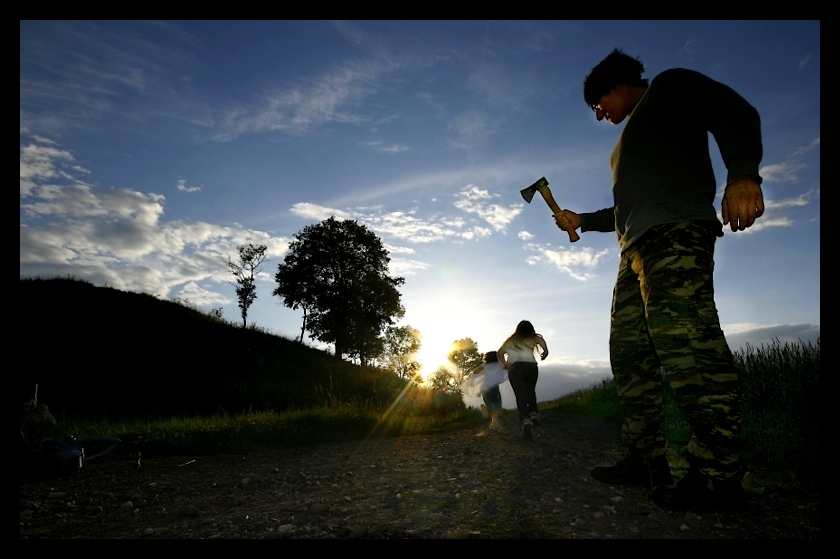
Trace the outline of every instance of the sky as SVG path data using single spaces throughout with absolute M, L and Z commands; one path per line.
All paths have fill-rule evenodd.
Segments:
M 272 295 L 276 270 L 296 233 L 331 216 L 356 220 L 378 235 L 390 252 L 392 275 L 406 278 L 401 290 L 405 316 L 399 321 L 421 331 L 423 374 L 430 374 L 443 362 L 452 342 L 470 336 L 483 352 L 497 349 L 521 319 L 530 320 L 547 341 L 551 355 L 541 366 L 538 399 L 549 399 L 609 376 L 608 338 L 611 295 L 619 260 L 615 234 L 588 232 L 572 245 L 539 196 L 527 205 L 518 192 L 544 175 L 560 207 L 587 213 L 612 205 L 609 157 L 622 127 L 598 121 L 582 99 L 582 81 L 592 68 L 616 47 L 644 62 L 648 79 L 669 68 L 692 68 L 730 86 L 755 106 L 762 118 L 765 215 L 748 231 L 727 234 L 716 243 L 716 300 L 723 329 L 733 350 L 779 341 L 816 341 L 820 334 L 820 21 L 731 22 L 503 22 L 84 22 L 20 21 L 20 277 L 73 276 L 97 284 L 179 300 L 205 311 L 221 308 L 226 320 L 241 321 L 226 261 L 244 243 L 266 244 L 269 258 L 260 275 L 248 322 L 290 338 L 298 337 L 303 316 Z M 709 139 L 718 186 L 717 213 L 726 173 L 713 138 Z

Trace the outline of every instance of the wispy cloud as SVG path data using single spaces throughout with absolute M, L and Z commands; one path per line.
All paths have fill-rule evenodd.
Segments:
M 765 200 L 765 209 L 777 210 L 795 207 L 802 207 L 808 205 L 813 197 L 816 196 L 816 191 L 811 190 L 793 198 L 778 200 Z
M 200 284 L 204 282 L 225 282 L 229 279 L 225 264 L 227 256 L 234 253 L 237 246 L 251 242 L 266 244 L 269 256 L 281 256 L 288 248 L 289 240 L 258 231 L 250 231 L 237 226 L 229 227 L 202 222 L 165 221 L 165 196 L 153 193 L 143 193 L 127 188 L 100 189 L 76 179 L 70 174 L 72 154 L 59 148 L 21 150 L 21 182 L 25 172 L 32 185 L 27 192 L 21 192 L 20 253 L 20 274 L 30 276 L 72 275 L 118 288 L 166 295 L 180 286 L 188 299 L 198 304 L 224 302 Z
M 189 281 L 175 295 L 175 297 L 187 303 L 196 305 L 202 307 L 232 303 L 232 299 L 224 296 L 216 292 L 205 289 L 201 287 L 194 281 Z
M 134 119 L 144 119 L 150 116 L 173 118 L 205 126 L 212 123 L 208 106 L 204 102 L 194 100 L 189 68 L 197 64 L 195 53 L 201 51 L 194 39 L 175 29 L 176 24 L 150 23 L 136 25 L 121 23 L 43 21 L 22 23 L 20 47 L 20 94 L 21 122 L 34 130 L 46 130 L 51 133 L 69 126 L 90 126 L 90 122 L 98 121 L 104 113 L 117 112 Z
M 520 240 L 527 241 L 534 238 L 534 235 L 530 233 L 527 231 L 521 231 L 518 233 L 518 237 Z
M 785 161 L 778 163 L 767 165 L 759 169 L 759 173 L 766 182 L 778 182 L 795 181 L 799 179 L 796 173 L 806 168 L 808 165 L 798 160 L 799 157 L 807 153 L 820 147 L 820 137 L 816 137 L 809 145 L 797 148 Z
M 230 140 L 244 133 L 279 131 L 299 135 L 310 131 L 315 127 L 334 122 L 356 124 L 369 121 L 369 116 L 357 112 L 358 104 L 366 97 L 376 92 L 378 88 L 378 80 L 382 74 L 396 69 L 396 64 L 368 61 L 352 63 L 323 74 L 319 78 L 267 94 L 250 104 L 231 110 L 223 120 L 222 131 L 215 137 L 220 140 Z
M 506 112 L 523 110 L 527 105 L 528 99 L 534 95 L 534 89 L 527 80 L 517 80 L 510 70 L 499 64 L 490 64 L 486 63 L 480 65 L 472 71 L 468 78 L 468 86 L 475 96 L 482 100 L 489 108 L 500 109 Z
M 474 213 L 491 225 L 497 232 L 504 232 L 508 224 L 518 215 L 522 212 L 523 204 L 518 203 L 508 206 L 496 204 L 487 204 L 485 201 L 501 197 L 497 195 L 492 195 L 486 190 L 481 189 L 474 185 L 469 185 L 457 195 L 459 199 L 454 203 L 455 207 L 468 213 Z
M 821 332 L 820 324 L 785 324 L 763 325 L 751 323 L 735 323 L 722 325 L 728 344 L 733 351 L 744 347 L 748 344 L 754 348 L 764 345 L 770 346 L 777 339 L 781 344 L 789 343 L 797 344 L 801 341 L 814 344 L 820 338 Z
M 190 187 L 186 186 L 186 181 L 183 179 L 179 179 L 177 183 L 177 190 L 189 193 L 199 192 L 201 189 L 201 187 Z
M 806 167 L 805 163 L 789 161 L 764 166 L 759 169 L 759 173 L 765 182 L 781 182 L 798 180 L 796 173 Z
M 408 211 L 385 211 L 381 207 L 363 208 L 355 208 L 343 210 L 321 206 L 311 203 L 298 203 L 293 205 L 290 211 L 294 214 L 313 221 L 321 221 L 332 216 L 342 219 L 355 219 L 383 237 L 386 243 L 392 239 L 400 241 L 422 244 L 447 240 L 461 241 L 478 239 L 490 236 L 493 232 L 486 227 L 469 226 L 465 220 L 457 216 L 447 216 L 439 214 L 424 218 L 416 215 L 417 211 L 413 209 Z
M 469 109 L 453 117 L 448 123 L 448 129 L 450 142 L 454 147 L 463 148 L 473 148 L 487 141 L 489 137 L 497 131 L 498 127 L 496 120 L 489 116 L 486 112 L 475 109 Z
M 407 146 L 399 144 L 387 144 L 387 145 L 380 141 L 371 141 L 364 144 L 372 148 L 379 153 L 383 153 L 391 155 L 404 152 L 411 149 Z
M 307 202 L 295 203 L 290 210 L 294 215 L 319 222 L 328 219 L 333 216 L 339 219 L 353 219 L 351 213 L 338 209 L 330 208 Z
M 763 215 L 755 221 L 753 225 L 738 234 L 753 234 L 763 230 L 775 227 L 790 227 L 795 225 L 795 220 L 786 215 L 782 215 L 782 211 L 792 208 L 804 207 L 810 204 L 812 199 L 819 195 L 816 190 L 810 190 L 796 197 L 778 200 L 765 199 L 765 211 Z M 722 220 L 722 216 L 718 210 L 718 219 Z
M 534 253 L 525 260 L 532 265 L 547 263 L 554 266 L 561 271 L 580 281 L 586 281 L 595 277 L 594 271 L 603 259 L 613 252 L 609 248 L 595 253 L 590 247 L 566 249 L 562 248 L 555 250 L 546 245 L 526 244 L 524 248 Z
M 804 69 L 808 64 L 811 57 L 812 53 L 808 52 L 799 62 L 799 67 L 800 69 Z
M 389 273 L 394 276 L 400 276 L 400 277 L 413 275 L 420 271 L 424 270 L 428 268 L 428 264 L 417 260 L 398 258 L 392 258 L 389 265 Z
M 29 145 L 20 147 L 20 179 L 50 178 L 60 175 L 68 176 L 64 172 L 56 169 L 56 165 L 57 161 L 72 161 L 73 157 L 70 152 L 49 146 L 54 145 L 54 141 L 46 145 L 39 145 L 31 143 Z M 42 138 L 41 143 L 45 143 Z
M 820 137 L 815 138 L 808 146 L 804 146 L 799 148 L 794 152 L 793 156 L 798 156 L 813 150 L 820 147 Z

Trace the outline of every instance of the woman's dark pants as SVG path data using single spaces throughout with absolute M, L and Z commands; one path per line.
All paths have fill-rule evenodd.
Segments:
M 518 412 L 521 420 L 529 419 L 531 413 L 537 413 L 537 401 L 535 389 L 538 377 L 538 367 L 536 363 L 522 362 L 518 362 L 513 364 L 513 368 L 509 373 L 509 381 L 515 394 Z

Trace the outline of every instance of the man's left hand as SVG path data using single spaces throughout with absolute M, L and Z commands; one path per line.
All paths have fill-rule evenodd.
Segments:
M 729 224 L 733 232 L 746 229 L 752 225 L 764 212 L 764 203 L 761 187 L 754 177 L 746 176 L 728 185 L 725 190 L 722 203 L 722 209 L 723 225 Z

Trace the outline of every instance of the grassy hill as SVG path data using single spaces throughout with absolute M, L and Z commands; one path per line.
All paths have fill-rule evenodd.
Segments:
M 242 329 L 181 304 L 67 278 L 48 279 L 20 279 L 20 291 L 25 312 L 17 346 L 22 365 L 18 375 L 18 405 L 31 395 L 35 383 L 39 384 L 39 400 L 48 404 L 55 417 L 80 418 L 122 418 L 227 413 L 237 413 L 247 410 L 281 410 L 331 404 L 336 401 L 381 404 L 391 401 L 404 387 L 406 383 L 388 371 L 352 365 L 326 353 L 284 338 L 251 329 Z

